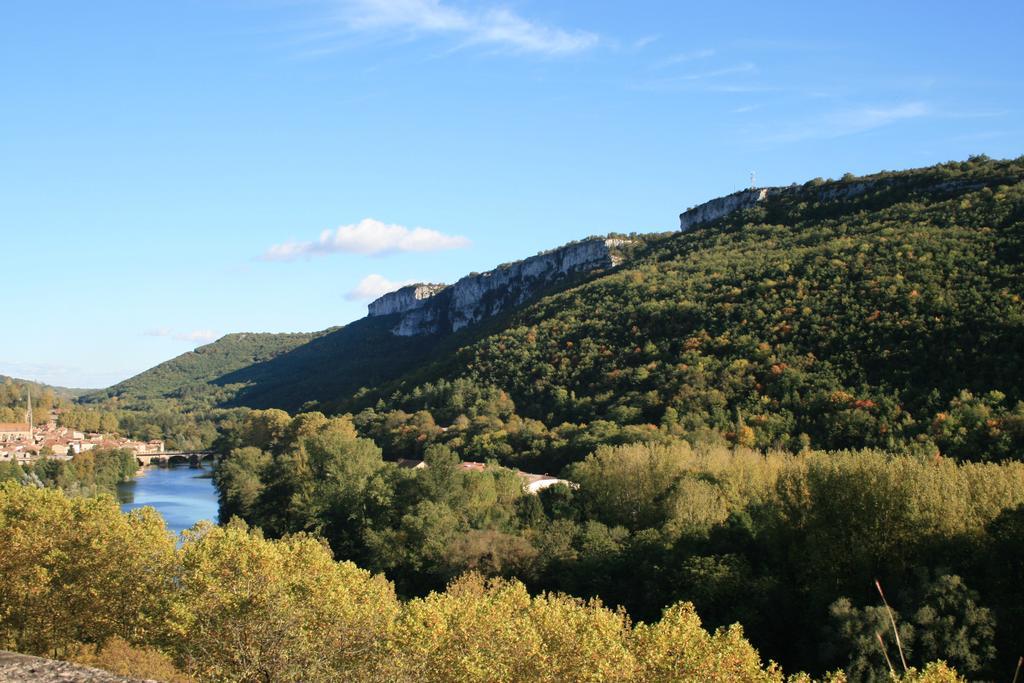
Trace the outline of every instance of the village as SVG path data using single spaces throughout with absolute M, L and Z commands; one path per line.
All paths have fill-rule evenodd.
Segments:
M 138 441 L 112 434 L 85 432 L 59 425 L 59 410 L 50 410 L 47 422 L 37 427 L 34 423 L 30 396 L 23 422 L 0 423 L 0 462 L 16 462 L 27 465 L 41 458 L 69 460 L 78 454 L 95 449 L 129 449 L 139 456 L 162 454 L 165 449 L 163 440 Z

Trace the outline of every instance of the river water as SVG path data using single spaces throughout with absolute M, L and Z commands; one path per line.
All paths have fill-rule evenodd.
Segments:
M 215 488 L 213 484 L 211 467 L 207 464 L 197 469 L 185 464 L 169 467 L 145 467 L 133 481 L 118 485 L 118 495 L 123 512 L 145 506 L 152 506 L 163 516 L 169 529 L 179 533 L 203 519 L 217 521 L 219 507 Z

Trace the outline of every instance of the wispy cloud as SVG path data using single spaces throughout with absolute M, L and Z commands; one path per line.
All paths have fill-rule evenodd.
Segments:
M 720 82 L 724 79 L 729 79 L 739 76 L 752 76 L 758 74 L 758 66 L 752 62 L 741 62 L 735 64 L 663 77 L 645 80 L 636 85 L 634 89 L 648 91 L 677 91 L 696 90 L 705 91 L 716 90 L 731 86 Z M 755 85 L 751 86 L 759 90 L 764 86 Z
M 213 341 L 220 337 L 220 334 L 211 330 L 196 330 L 185 332 L 181 332 L 166 328 L 152 328 L 143 333 L 147 336 L 172 338 L 173 340 L 198 343 L 204 343 Z
M 750 39 L 741 39 L 732 41 L 730 46 L 734 49 L 782 52 L 833 52 L 845 49 L 850 45 L 836 40 L 834 36 L 829 36 L 820 40 L 797 40 L 766 38 Z
M 778 86 L 751 84 L 709 84 L 704 86 L 704 90 L 711 92 L 731 94 L 770 93 L 783 92 L 785 89 Z
M 699 49 L 683 53 L 678 53 L 670 56 L 654 64 L 654 68 L 664 68 L 679 64 L 710 58 L 716 55 L 715 49 Z
M 888 107 L 867 107 L 834 113 L 829 119 L 840 133 L 855 132 L 872 129 L 905 119 L 918 118 L 928 115 L 930 111 L 928 106 L 922 102 L 914 102 Z
M 465 237 L 445 234 L 438 231 L 421 227 L 410 228 L 395 224 L 386 224 L 373 218 L 366 218 L 355 224 L 341 226 L 333 230 L 324 230 L 318 240 L 301 242 L 292 241 L 271 246 L 262 256 L 263 260 L 286 261 L 304 257 L 340 252 L 375 255 L 405 252 L 426 252 L 469 247 L 470 241 Z
M 778 143 L 794 142 L 812 139 L 832 139 L 861 133 L 891 125 L 902 121 L 923 118 L 934 114 L 931 109 L 925 102 L 912 102 L 889 106 L 866 106 L 834 111 L 825 114 L 812 121 L 807 121 L 798 126 L 767 136 L 763 141 Z
M 630 47 L 634 50 L 640 50 L 652 44 L 660 39 L 660 35 L 647 35 L 633 41 Z
M 577 53 L 594 47 L 600 40 L 598 35 L 589 31 L 569 30 L 539 24 L 525 18 L 506 8 L 495 6 L 471 10 L 459 8 L 438 0 L 332 0 L 333 16 L 351 31 L 384 33 L 398 31 L 413 35 L 427 34 L 448 35 L 460 39 L 464 45 L 487 45 L 517 52 L 556 56 Z
M 415 280 L 392 281 L 378 274 L 370 274 L 362 279 L 355 288 L 345 294 L 345 298 L 351 301 L 368 300 L 373 300 L 387 293 L 415 283 Z
M 756 65 L 750 61 L 730 66 L 698 72 L 695 72 L 674 77 L 675 80 L 686 81 L 696 81 L 720 78 L 720 77 L 751 73 L 756 72 Z

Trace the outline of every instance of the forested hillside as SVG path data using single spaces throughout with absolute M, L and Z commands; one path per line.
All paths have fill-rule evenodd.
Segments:
M 1022 242 L 1024 238 L 1024 162 L 978 160 L 830 183 L 815 181 L 772 194 L 765 203 L 687 233 L 651 238 L 620 270 L 530 304 L 432 365 L 355 398 L 339 397 L 331 406 L 361 413 L 356 421 L 396 456 L 413 444 L 441 440 L 465 454 L 553 469 L 585 455 L 595 443 L 634 442 L 655 425 L 684 435 L 714 431 L 741 445 L 760 447 L 821 448 L 871 447 L 945 454 L 976 460 L 1007 458 L 1024 447 L 1024 408 L 1020 405 L 1024 360 L 1018 343 L 1024 333 Z
M 228 400 L 241 388 L 218 380 L 229 373 L 264 362 L 317 338 L 328 331 L 312 333 L 241 333 L 229 334 L 212 343 L 199 347 L 104 390 L 90 393 L 83 397 L 84 402 L 95 403 L 114 398 L 122 408 L 147 408 L 163 399 L 170 399 L 186 410 L 211 407 Z
M 467 458 L 493 457 L 553 470 L 586 454 L 595 443 L 632 442 L 658 425 L 679 433 L 716 432 L 741 445 L 827 448 L 868 447 L 942 453 L 975 460 L 1007 458 L 1022 445 L 1024 357 L 1018 349 L 1024 328 L 1022 245 L 1024 238 L 1024 160 L 999 161 L 977 156 L 965 162 L 782 188 L 760 204 L 685 233 L 633 236 L 632 254 L 624 265 L 563 286 L 518 309 L 452 334 L 401 338 L 390 335 L 388 317 L 365 319 L 322 335 L 232 335 L 105 391 L 124 405 L 161 395 L 189 406 L 219 404 L 363 412 L 357 423 L 394 457 L 441 440 Z
M 977 160 L 831 183 L 815 181 L 771 195 L 765 203 L 686 233 L 651 240 L 632 262 L 616 272 L 536 302 L 513 315 L 504 328 L 465 345 L 454 355 L 354 400 L 339 396 L 336 407 L 358 410 L 382 398 L 376 409 L 429 410 L 445 427 L 459 412 L 460 397 L 441 387 L 455 380 L 468 393 L 497 389 L 513 400 L 515 416 L 539 421 L 549 431 L 564 424 L 589 425 L 605 420 L 618 429 L 658 424 L 690 433 L 713 429 L 749 446 L 922 448 L 978 460 L 1006 458 L 1024 447 L 1024 358 L 1019 341 L 1024 337 L 1024 161 Z

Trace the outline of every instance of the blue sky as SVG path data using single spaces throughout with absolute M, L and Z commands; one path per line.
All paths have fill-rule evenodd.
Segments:
M 406 280 L 447 282 L 593 233 L 673 230 L 680 210 L 747 185 L 752 169 L 763 186 L 924 165 L 979 153 L 1012 158 L 1024 153 L 1021 2 L 750 3 L 397 0 L 94 0 L 12 0 L 0 4 L 0 219 L 9 317 L 0 338 L 0 373 L 65 385 L 104 387 L 225 333 L 241 331 L 310 331 L 361 318 L 369 295 Z

